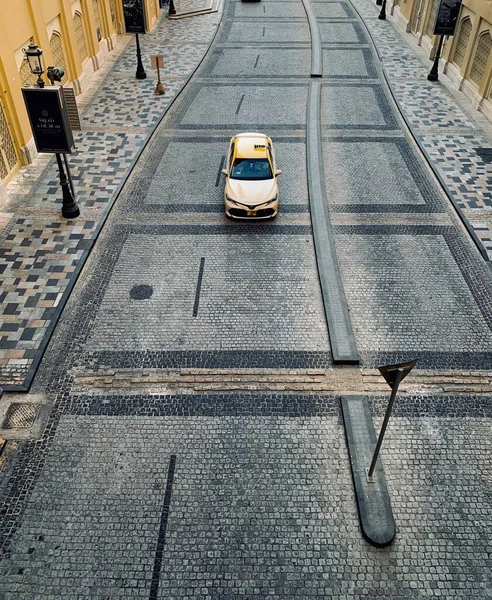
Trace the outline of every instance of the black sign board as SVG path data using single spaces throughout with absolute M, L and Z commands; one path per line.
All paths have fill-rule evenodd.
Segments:
M 74 144 L 72 131 L 70 125 L 68 113 L 61 87 L 57 86 L 46 86 L 42 88 L 34 86 L 22 88 L 22 91 L 32 130 L 37 150 L 41 153 L 70 153 Z
M 407 376 L 416 364 L 417 360 L 416 359 L 405 363 L 401 363 L 393 365 L 389 365 L 378 367 L 378 369 L 385 379 L 391 389 L 393 389 L 397 374 L 398 370 L 402 371 L 400 382 Z
M 461 0 L 440 0 L 434 30 L 434 35 L 454 35 L 461 6 Z
M 146 33 L 146 18 L 144 0 L 122 0 L 123 11 L 124 13 L 125 28 L 127 33 Z

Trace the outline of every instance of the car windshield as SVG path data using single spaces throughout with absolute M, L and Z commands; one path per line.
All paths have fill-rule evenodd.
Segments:
M 237 158 L 234 162 L 230 177 L 234 179 L 245 180 L 264 180 L 273 178 L 273 176 L 269 161 L 264 158 L 255 158 L 241 159 Z

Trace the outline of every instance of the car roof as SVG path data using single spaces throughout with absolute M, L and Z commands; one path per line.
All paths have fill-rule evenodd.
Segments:
M 270 145 L 270 141 L 267 135 L 254 133 L 245 133 L 243 134 L 239 134 L 235 136 L 236 156 L 238 158 L 268 158 L 268 148 Z

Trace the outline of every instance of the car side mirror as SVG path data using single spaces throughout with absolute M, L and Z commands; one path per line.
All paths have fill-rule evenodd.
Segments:
M 278 175 L 282 174 L 282 170 L 280 169 L 276 169 L 275 172 L 275 176 L 279 176 Z
M 228 175 L 228 170 L 224 168 L 224 169 L 221 170 L 221 173 L 225 175 Z

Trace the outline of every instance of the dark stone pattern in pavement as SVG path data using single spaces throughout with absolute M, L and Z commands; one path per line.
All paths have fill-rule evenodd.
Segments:
M 425 364 L 419 364 L 419 368 L 429 368 L 429 360 L 435 360 L 434 368 L 489 368 L 492 346 L 492 297 L 489 271 L 485 264 L 476 260 L 476 256 L 454 227 L 438 226 L 392 226 L 334 226 L 335 239 L 348 302 L 351 312 L 360 351 L 366 366 L 384 364 L 383 357 L 392 358 L 386 364 L 398 361 L 404 355 L 407 360 L 421 356 Z M 392 306 L 391 311 L 385 310 L 385 299 Z
M 325 174 L 328 188 L 337 191 L 329 196 L 330 210 L 340 213 L 442 213 L 446 212 L 446 204 L 429 173 L 422 166 L 422 161 L 406 138 L 329 136 L 324 138 L 323 154 Z M 357 173 L 359 177 L 353 177 L 352 173 Z
M 372 83 L 349 83 L 331 82 L 322 84 L 322 129 L 359 130 L 369 130 L 373 131 L 384 130 L 396 130 L 401 129 L 381 84 Z

